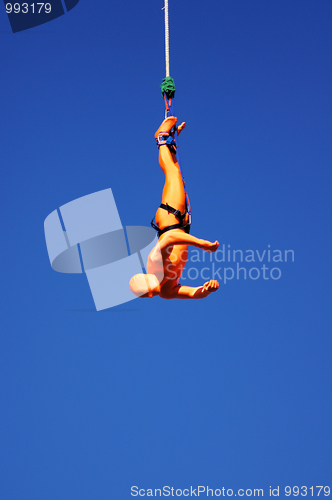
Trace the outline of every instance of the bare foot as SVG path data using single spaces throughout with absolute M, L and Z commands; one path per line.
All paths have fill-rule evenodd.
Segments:
M 181 125 L 180 124 L 177 128 L 177 134 L 179 135 L 185 127 L 186 123 L 185 125 L 185 122 L 182 122 Z
M 169 117 L 168 117 L 163 121 L 158 129 L 155 134 L 155 139 L 157 139 L 159 135 L 160 135 L 164 134 L 162 133 L 169 134 L 172 128 L 173 128 L 177 121 L 177 118 L 172 116 L 171 116 Z

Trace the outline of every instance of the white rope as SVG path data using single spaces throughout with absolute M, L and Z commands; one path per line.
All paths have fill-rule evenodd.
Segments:
M 165 52 L 166 72 L 166 77 L 170 76 L 169 52 L 169 17 L 168 4 L 168 0 L 165 0 L 164 8 L 165 12 Z

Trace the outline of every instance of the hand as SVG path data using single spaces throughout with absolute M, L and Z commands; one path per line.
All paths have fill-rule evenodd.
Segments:
M 203 291 L 210 293 L 217 291 L 219 287 L 219 282 L 216 280 L 211 280 L 207 282 L 203 285 Z
M 210 293 L 217 291 L 219 287 L 219 284 L 217 280 L 211 280 L 207 282 L 202 286 L 198 288 L 197 288 L 191 298 L 195 298 L 199 299 L 207 297 Z
M 211 253 L 216 251 L 217 250 L 219 246 L 219 242 L 217 240 L 213 243 L 211 242 L 207 242 L 206 246 L 204 246 L 204 250 Z

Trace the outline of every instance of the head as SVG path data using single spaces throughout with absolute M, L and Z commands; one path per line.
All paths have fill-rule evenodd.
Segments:
M 129 283 L 130 288 L 133 293 L 138 297 L 145 298 L 149 298 L 160 294 L 160 284 L 156 276 L 152 274 L 137 274 L 132 277 Z

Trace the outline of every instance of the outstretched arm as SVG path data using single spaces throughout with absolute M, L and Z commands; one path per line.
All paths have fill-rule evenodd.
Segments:
M 199 299 L 207 297 L 211 293 L 217 291 L 219 287 L 219 282 L 215 280 L 211 280 L 202 286 L 198 287 L 192 287 L 179 285 L 174 288 L 168 292 L 164 292 L 160 293 L 160 298 L 171 299 L 175 299 L 173 298 L 182 299 Z
M 169 246 L 185 244 L 197 247 L 209 252 L 215 252 L 219 245 L 218 240 L 213 243 L 206 240 L 200 239 L 193 236 L 182 231 L 180 232 L 174 231 L 170 231 L 159 243 L 161 251 L 165 249 Z

